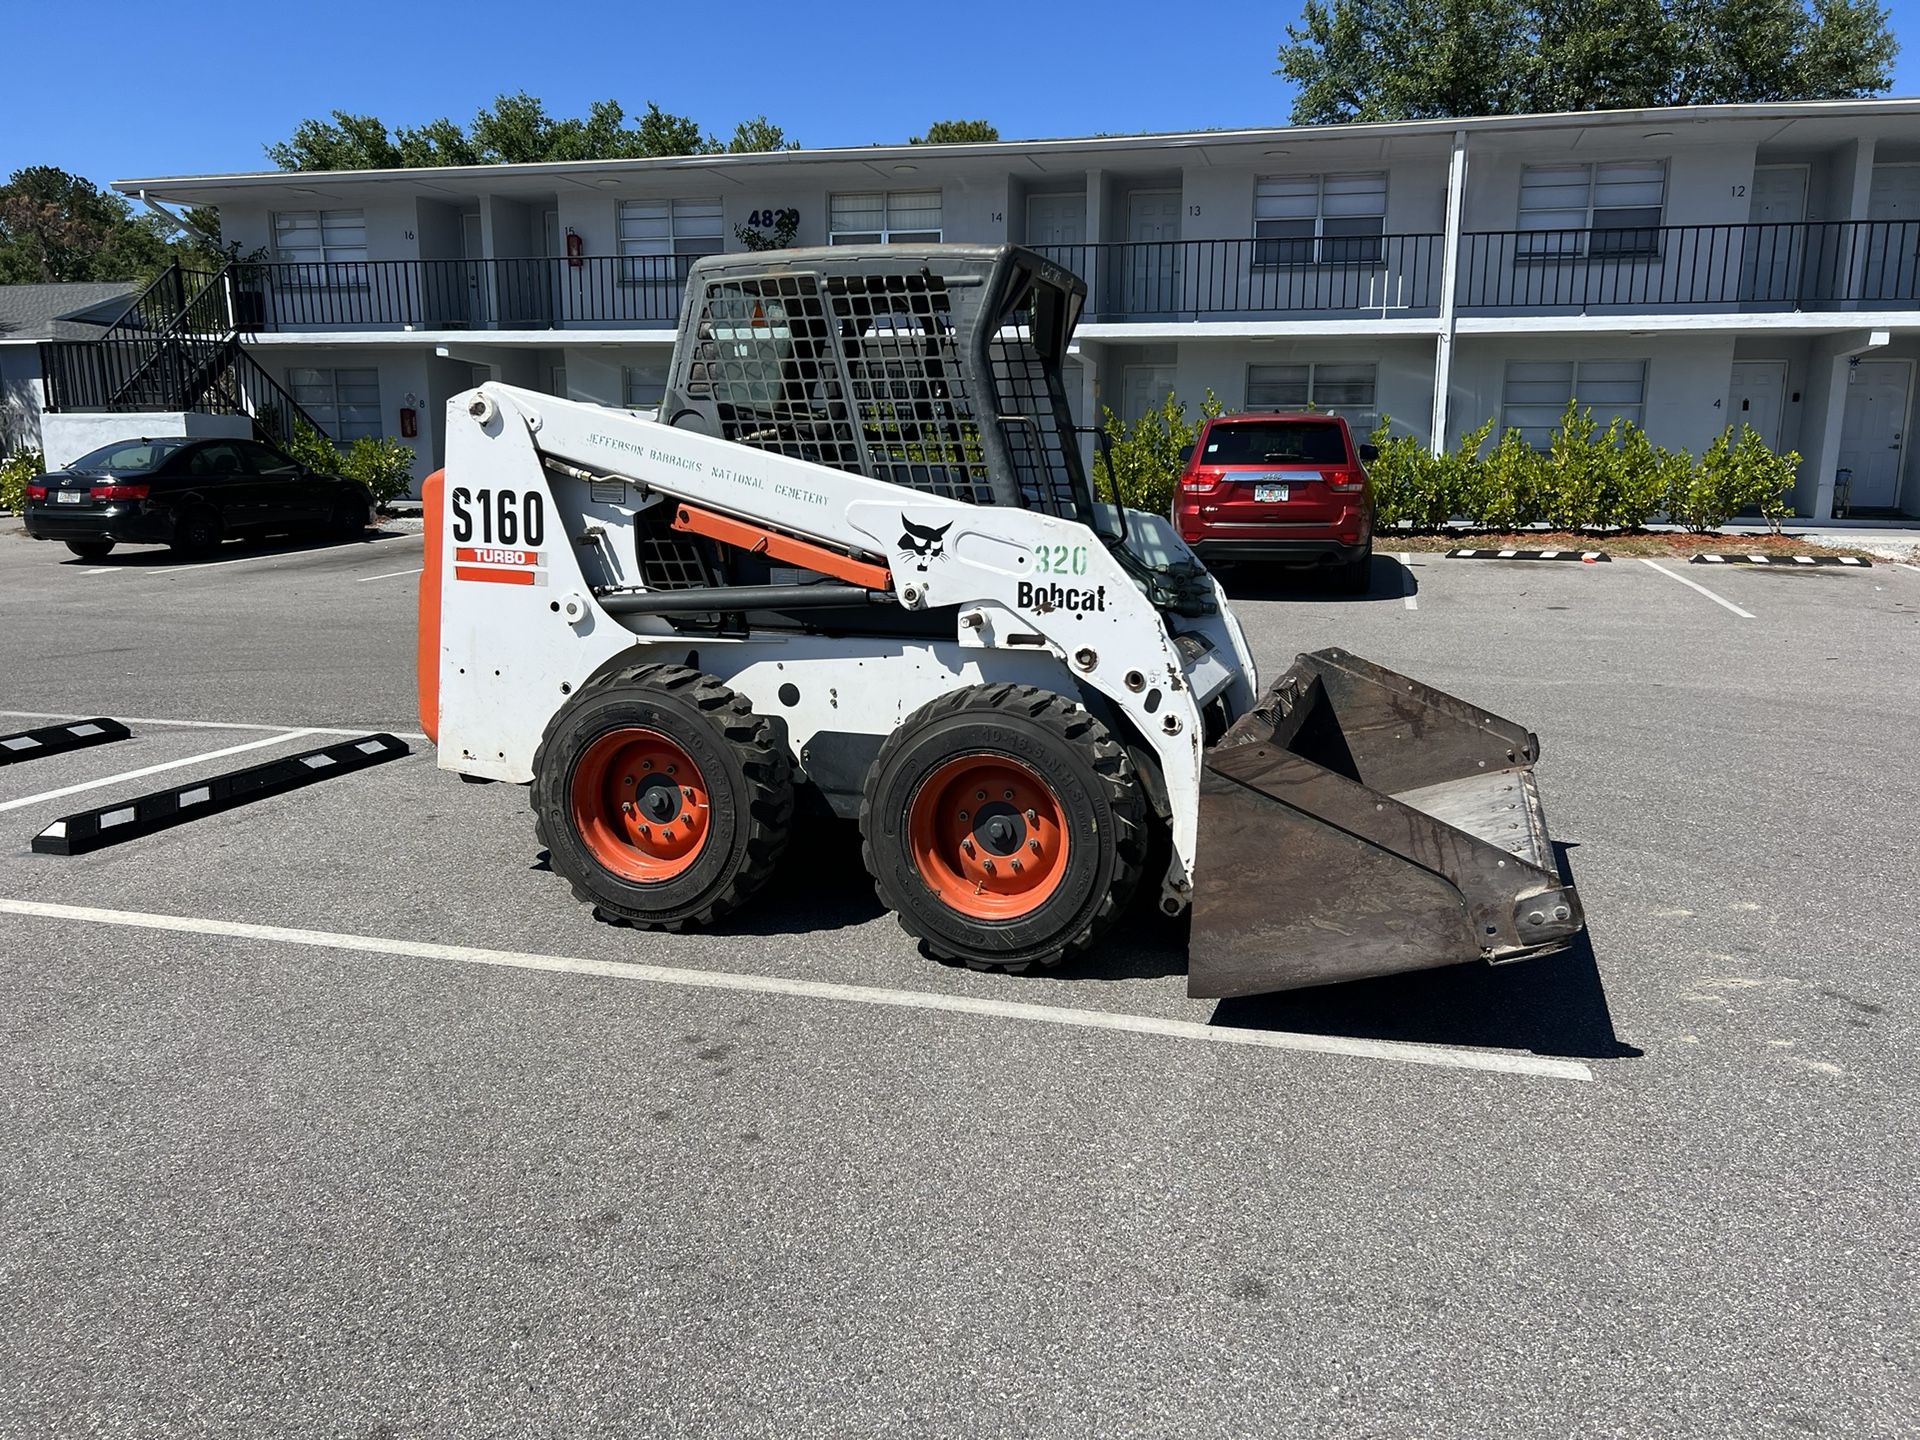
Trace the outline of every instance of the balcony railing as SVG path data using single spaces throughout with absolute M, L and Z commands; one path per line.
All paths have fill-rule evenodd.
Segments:
M 1920 308 L 1920 222 L 1870 221 L 1466 233 L 1462 236 L 1454 290 L 1461 313 L 1703 312 L 1828 311 L 1849 308 Z M 692 256 L 600 257 L 257 264 L 233 268 L 235 320 L 242 332 L 413 329 L 523 330 L 670 327 L 679 315 Z M 1368 237 L 1194 240 L 1039 247 L 1045 255 L 1088 281 L 1087 319 L 1098 321 L 1434 317 L 1441 306 L 1443 237 L 1435 233 Z
M 1835 221 L 1539 231 L 1476 232 L 1461 236 L 1458 301 L 1461 312 L 1556 313 L 1610 310 L 1731 312 L 1820 311 L 1858 307 L 1915 307 L 1920 304 L 1920 221 Z

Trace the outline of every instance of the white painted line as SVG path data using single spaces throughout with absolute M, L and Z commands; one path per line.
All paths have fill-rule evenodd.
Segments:
M 295 559 L 310 555 L 337 553 L 355 545 L 383 543 L 390 540 L 407 541 L 424 539 L 423 532 L 391 536 L 370 537 L 365 541 L 343 541 L 330 545 L 317 545 L 256 555 L 212 560 L 142 572 L 127 569 L 127 573 L 151 573 L 158 576 L 172 576 L 208 568 L 224 568 L 261 561 Z
M 1413 580 L 1410 569 L 1412 557 L 1411 552 L 1403 552 L 1398 556 L 1405 573 L 1403 594 L 1405 610 L 1414 611 L 1418 609 L 1417 599 L 1413 589 Z
M 1903 562 L 1896 561 L 1894 564 L 1901 568 L 1920 573 L 1920 566 Z
M 1641 557 L 1644 563 L 1659 572 L 1700 593 L 1740 617 L 1751 619 L 1755 616 L 1696 582 L 1661 565 L 1650 557 Z
M 266 731 L 323 735 L 357 736 L 385 728 L 375 725 L 352 728 L 315 726 L 295 726 L 240 722 L 224 722 L 146 717 L 125 717 L 121 722 L 128 725 L 144 725 L 221 730 Z M 20 718 L 58 720 L 89 718 L 66 713 L 28 712 L 0 710 L 0 718 Z M 419 732 L 385 731 L 403 739 L 425 741 L 429 738 Z
M 278 744 L 313 733 L 305 730 L 293 730 L 217 750 L 157 764 L 0 803 L 0 813 L 199 763 Z
M 91 569 L 80 572 L 83 574 L 90 575 L 98 575 L 112 572 L 125 567 L 100 567 Z
M 1231 1028 L 1140 1015 L 905 990 L 499 950 L 190 917 L 0 898 L 1 914 L 261 941 L 346 951 L 580 975 L 699 989 L 748 993 L 1015 1020 L 1225 1045 L 1316 1053 L 1524 1076 L 1591 1081 L 1590 1067 L 1576 1061 L 1423 1044 Z
M 423 573 L 424 567 L 416 567 L 412 569 L 367 577 L 358 577 L 355 583 L 368 583 L 372 581 L 415 575 Z

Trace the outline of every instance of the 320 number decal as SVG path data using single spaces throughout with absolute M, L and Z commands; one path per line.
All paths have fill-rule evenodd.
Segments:
M 544 541 L 544 500 L 541 493 L 482 489 L 476 493 L 457 486 L 450 493 L 454 540 L 464 543 L 476 538 L 476 513 L 480 544 L 487 545 L 539 547 Z
M 1041 545 L 1034 548 L 1036 568 L 1039 573 L 1057 575 L 1082 575 L 1086 573 L 1089 552 L 1085 546 Z

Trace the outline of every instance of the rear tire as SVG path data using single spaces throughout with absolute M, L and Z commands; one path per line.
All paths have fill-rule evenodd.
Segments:
M 109 540 L 97 541 L 71 541 L 65 542 L 69 550 L 75 555 L 83 559 L 96 560 L 104 558 L 112 552 L 115 547 L 116 542 Z
M 222 525 L 218 515 L 209 508 L 203 507 L 185 512 L 176 521 L 170 548 L 178 555 L 189 557 L 205 556 L 217 549 L 223 537 Z
M 1369 594 L 1371 589 L 1373 549 L 1370 539 L 1366 548 L 1356 559 L 1344 563 L 1339 570 L 1335 584 L 1337 592 L 1348 595 L 1363 596 Z
M 931 956 L 977 968 L 1020 972 L 1057 963 L 1090 947 L 1124 909 L 1139 879 L 1146 850 L 1146 801 L 1127 752 L 1095 717 L 1071 699 L 1033 686 L 994 685 L 963 688 L 930 703 L 911 715 L 885 742 L 869 774 L 861 809 L 863 857 L 881 899 Z
M 767 880 L 786 842 L 794 802 L 791 762 L 774 725 L 716 678 L 680 665 L 651 664 L 626 667 L 589 683 L 552 719 L 534 756 L 531 795 L 538 841 L 548 850 L 550 864 L 603 921 L 670 930 L 710 923 L 739 905 Z

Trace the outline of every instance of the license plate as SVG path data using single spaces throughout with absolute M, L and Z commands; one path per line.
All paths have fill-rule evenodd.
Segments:
M 61 490 L 56 493 L 56 502 L 60 504 L 80 504 L 87 498 L 86 492 Z
M 1284 502 L 1289 499 L 1290 487 L 1285 484 L 1256 484 L 1254 496 L 1256 502 Z

